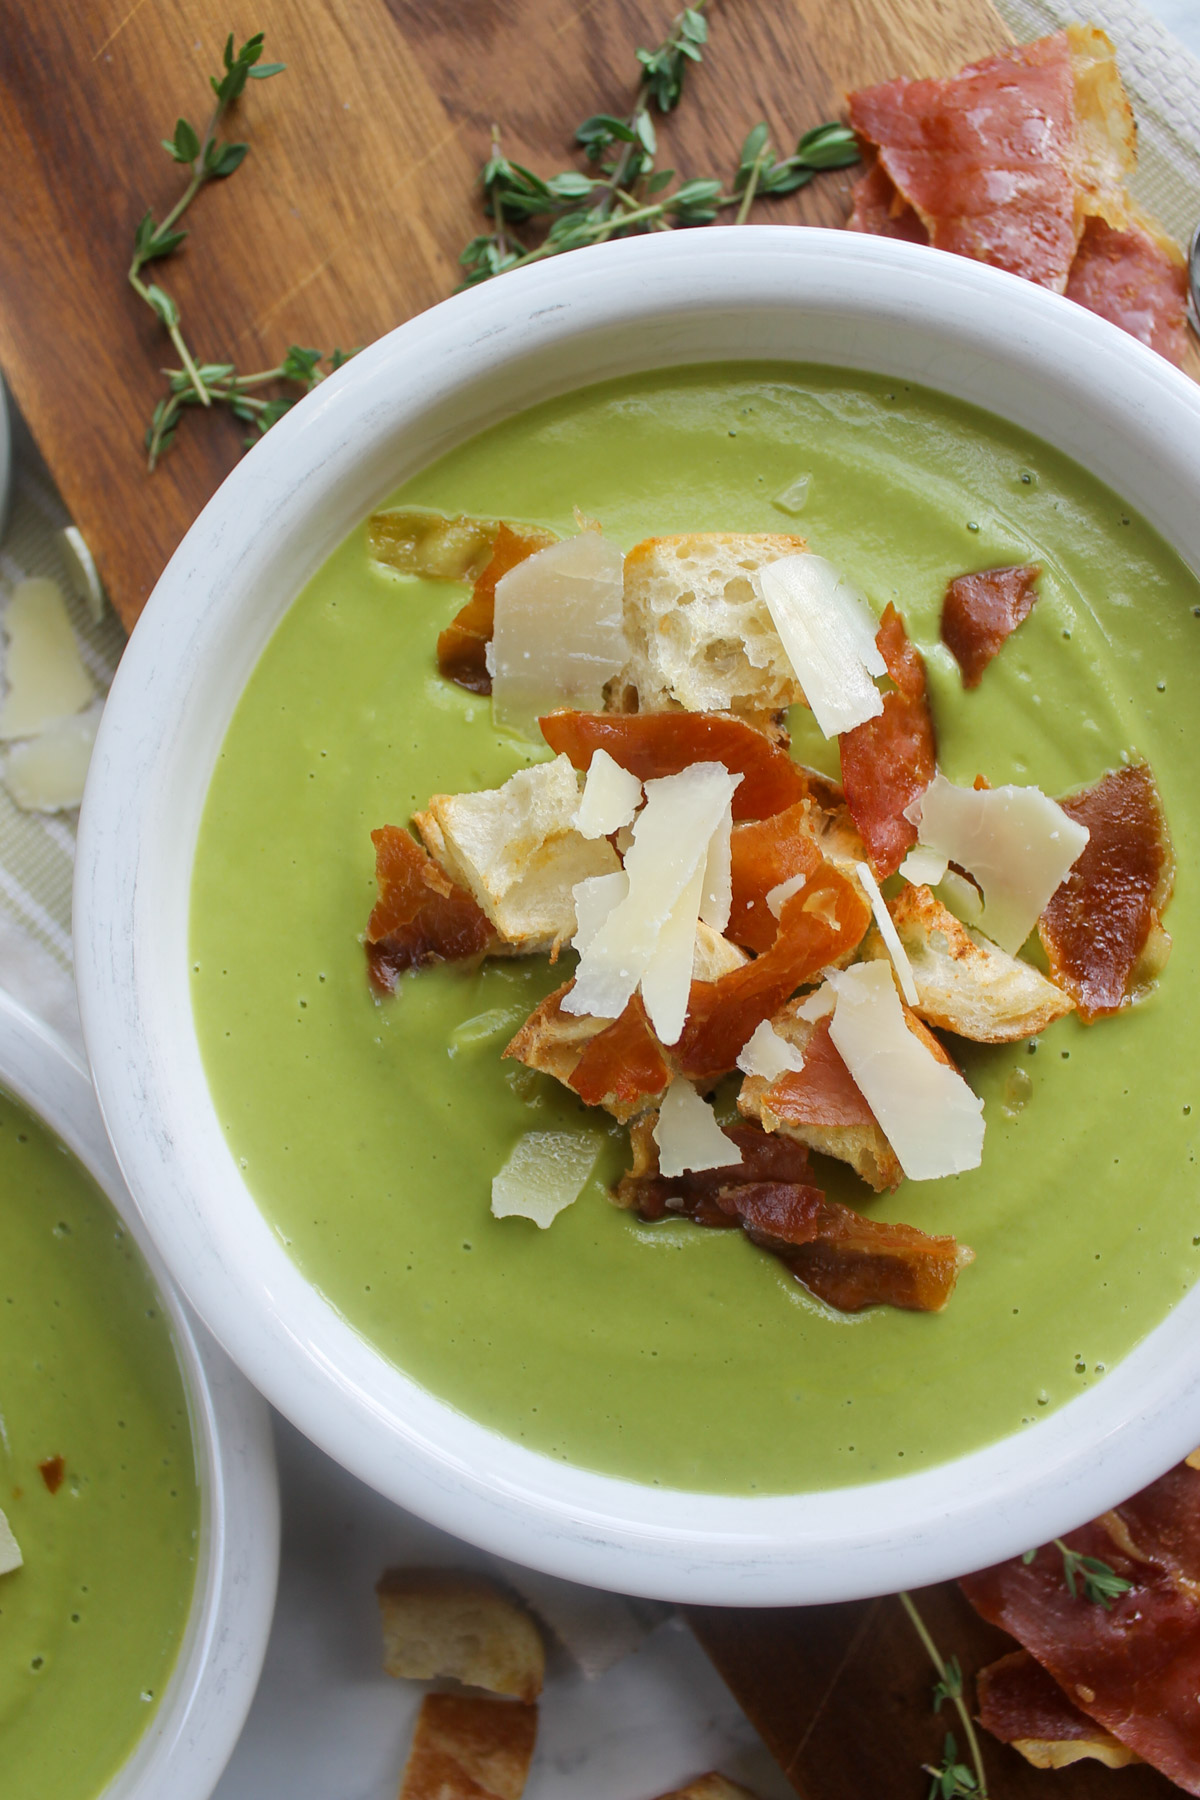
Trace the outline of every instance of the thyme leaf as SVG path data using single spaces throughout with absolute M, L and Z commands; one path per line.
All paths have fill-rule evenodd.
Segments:
M 898 1598 L 932 1662 L 938 1678 L 933 1690 L 933 1709 L 936 1714 L 946 1700 L 951 1701 L 959 1717 L 966 1737 L 970 1766 L 959 1762 L 957 1744 L 953 1734 L 946 1734 L 941 1765 L 921 1765 L 931 1777 L 929 1800 L 989 1800 L 981 1750 L 965 1697 L 962 1670 L 957 1658 L 943 1659 L 910 1594 L 901 1591 Z

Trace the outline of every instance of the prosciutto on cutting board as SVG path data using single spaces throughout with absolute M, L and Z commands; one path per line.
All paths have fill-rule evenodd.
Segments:
M 982 1617 L 1009 1632 L 1055 1680 L 1073 1706 L 1192 1795 L 1200 1795 L 1200 1473 L 1184 1464 L 1176 1468 L 1126 1503 L 1066 1537 L 1071 1551 L 1103 1561 L 1130 1586 L 1107 1607 L 1068 1590 L 1060 1549 L 1044 1546 L 1028 1564 L 1019 1558 L 964 1578 L 960 1586 Z
M 849 229 L 926 244 L 986 262 L 1063 294 L 1130 333 L 1178 365 L 1186 349 L 1186 280 L 1182 252 L 1131 203 L 1125 183 L 1136 165 L 1136 132 L 1111 41 L 1096 27 L 1072 26 L 1061 32 L 975 63 L 947 80 L 896 80 L 849 95 L 849 116 L 871 160 L 855 187 Z

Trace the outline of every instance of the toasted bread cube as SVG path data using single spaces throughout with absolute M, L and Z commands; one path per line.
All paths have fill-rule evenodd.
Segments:
M 579 803 L 579 779 L 566 754 L 517 772 L 498 789 L 457 795 L 435 795 L 413 820 L 429 852 L 451 878 L 467 889 L 492 922 L 505 944 L 524 954 L 550 950 L 573 935 L 576 925 L 572 888 L 585 879 L 618 871 L 620 862 L 608 839 L 586 840 L 573 826 Z
M 691 711 L 732 712 L 761 728 L 782 709 L 804 697 L 753 575 L 765 564 L 805 550 L 805 540 L 794 536 L 712 533 L 648 539 L 632 548 L 625 560 L 623 611 L 630 658 L 612 686 L 618 706 L 626 710 L 664 711 L 680 707 Z
M 503 1054 L 567 1085 L 589 1043 L 609 1026 L 609 1020 L 563 1012 L 561 1002 L 570 984 L 565 984 L 541 1001 L 509 1044 Z M 745 952 L 699 921 L 693 960 L 693 979 L 712 982 L 749 961 Z M 659 1095 L 646 1095 L 631 1104 L 615 1099 L 605 1103 L 605 1108 L 622 1123 L 657 1104 Z
M 695 1779 L 685 1787 L 660 1796 L 660 1800 L 756 1800 L 755 1796 L 746 1788 L 729 1780 L 714 1770 Z
M 888 908 L 908 957 L 918 995 L 917 1014 L 930 1024 L 976 1042 L 1002 1043 L 1034 1036 L 1073 1008 L 1072 1000 L 1030 964 L 1010 954 L 962 924 L 925 886 L 907 885 Z M 877 930 L 872 930 L 862 948 L 863 958 L 885 958 L 888 953 Z
M 386 1570 L 377 1585 L 384 1635 L 384 1667 L 393 1677 L 414 1679 L 453 1678 L 465 1684 L 532 1703 L 541 1691 L 544 1674 L 544 1647 L 538 1627 L 526 1609 L 485 1576 L 450 1569 L 418 1568 Z
M 844 1123 L 813 1123 L 794 1120 L 772 1109 L 772 1092 L 777 1084 L 757 1075 L 745 1079 L 738 1096 L 738 1112 L 762 1125 L 767 1132 L 780 1132 L 813 1150 L 847 1163 L 876 1193 L 896 1188 L 904 1174 L 890 1143 L 873 1117 L 859 1117 Z M 847 1082 L 861 1104 L 854 1109 L 869 1114 L 869 1110 L 828 1040 L 825 1020 L 809 1021 L 797 1015 L 801 1001 L 791 1001 L 770 1023 L 783 1039 L 805 1054 L 811 1041 L 820 1034 L 820 1064 L 822 1087 L 832 1080 L 838 1090 Z M 941 1046 L 924 1030 L 921 1037 L 941 1060 L 949 1060 Z M 817 1065 L 810 1072 L 816 1077 Z
M 398 1800 L 521 1800 L 536 1741 L 538 1708 L 516 1701 L 431 1693 L 422 1702 Z

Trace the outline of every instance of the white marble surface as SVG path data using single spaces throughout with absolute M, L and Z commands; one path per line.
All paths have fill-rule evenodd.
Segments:
M 277 1439 L 284 1508 L 284 1536 L 279 1603 L 264 1675 L 245 1731 L 214 1800 L 394 1800 L 422 1687 L 384 1676 L 374 1583 L 386 1565 L 410 1562 L 467 1566 L 487 1560 L 403 1512 L 362 1486 L 277 1418 Z M 593 1681 L 585 1680 L 561 1650 L 552 1648 L 540 1714 L 539 1742 L 525 1800 L 647 1800 L 712 1767 L 742 1781 L 766 1800 L 785 1800 L 792 1792 L 684 1625 L 673 1616 L 651 1633 L 639 1649 Z

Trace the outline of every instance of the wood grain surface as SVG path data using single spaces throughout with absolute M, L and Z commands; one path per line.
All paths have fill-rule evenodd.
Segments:
M 637 45 L 658 42 L 676 7 L 668 0 L 260 0 L 240 19 L 207 0 L 4 0 L 0 7 L 0 128 L 7 164 L 0 214 L 0 363 L 124 621 L 131 625 L 181 535 L 240 454 L 244 428 L 228 417 L 189 417 L 156 475 L 147 475 L 141 439 L 172 347 L 125 281 L 134 227 L 149 206 L 161 217 L 180 189 L 180 173 L 159 146 L 181 112 L 199 123 L 211 101 L 206 84 L 228 29 L 266 31 L 268 56 L 287 62 L 287 74 L 250 87 L 230 127 L 251 142 L 251 155 L 233 180 L 208 187 L 188 216 L 191 240 L 157 275 L 180 304 L 188 339 L 203 358 L 272 367 L 290 342 L 327 348 L 364 344 L 453 291 L 460 248 L 481 226 L 475 181 L 494 119 L 502 123 L 509 153 L 548 173 L 570 162 L 573 125 L 593 111 L 629 108 Z M 710 55 L 663 134 L 666 163 L 690 174 L 731 174 L 745 131 L 765 117 L 782 145 L 838 111 L 846 88 L 898 73 L 945 72 L 1008 41 L 1007 31 L 986 0 L 713 0 Z M 761 206 L 757 218 L 839 225 L 852 176 L 839 171 L 794 198 Z
M 704 1608 L 688 1609 L 693 1630 L 803 1800 L 923 1800 L 930 1786 L 921 1765 L 940 1763 L 946 1731 L 955 1732 L 962 1760 L 964 1734 L 951 1705 L 935 1717 L 931 1705 L 934 1671 L 897 1599 L 757 1612 Z M 1033 1768 L 1014 1750 L 979 1732 L 991 1800 L 1168 1800 L 1180 1790 L 1145 1764 L 1112 1771 L 1090 1760 L 1051 1773 Z M 954 1583 L 915 1592 L 913 1597 L 944 1658 L 956 1654 L 967 1677 L 1013 1647 L 1012 1639 L 979 1619 Z

